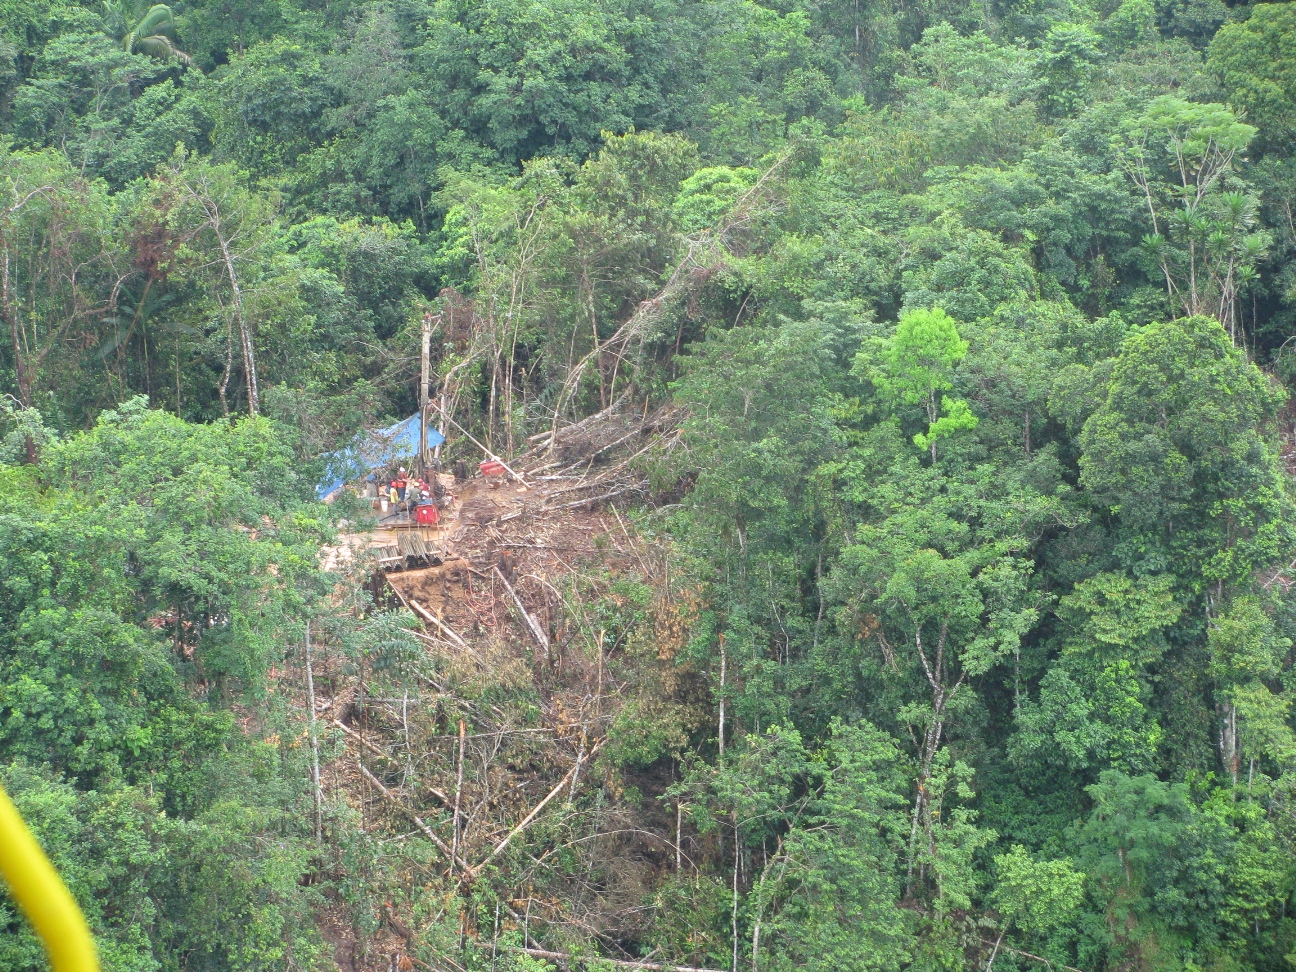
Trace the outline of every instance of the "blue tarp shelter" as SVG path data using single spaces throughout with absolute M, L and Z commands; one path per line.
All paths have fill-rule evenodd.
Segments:
M 318 499 L 323 499 L 336 491 L 346 483 L 360 478 L 374 469 L 417 456 L 419 448 L 420 421 L 417 413 L 408 419 L 386 428 L 363 433 L 349 447 L 321 456 L 325 467 L 325 474 L 316 489 Z M 430 449 L 445 442 L 445 436 L 430 425 L 427 430 L 427 447 Z

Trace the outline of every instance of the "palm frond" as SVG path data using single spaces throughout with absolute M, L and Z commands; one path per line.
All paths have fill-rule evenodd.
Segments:
M 120 1 L 102 0 L 102 17 L 105 28 L 110 35 L 115 38 L 125 32 L 125 26 L 127 18 Z
M 176 47 L 171 39 L 164 35 L 156 34 L 148 36 L 138 37 L 134 39 L 134 50 L 159 60 L 167 61 L 173 59 L 187 65 L 192 62 L 190 56 Z
M 175 31 L 175 22 L 174 15 L 170 7 L 164 4 L 154 4 L 140 20 L 135 31 L 142 36 L 164 35 L 170 37 L 174 37 Z

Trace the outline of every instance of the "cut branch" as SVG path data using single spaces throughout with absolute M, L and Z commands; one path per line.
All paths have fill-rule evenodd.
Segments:
M 496 565 L 494 572 L 511 596 L 527 627 L 539 646 L 545 651 L 547 656 L 550 650 L 550 644 L 547 637 L 535 619 L 527 612 L 514 588 L 509 583 Z
M 372 783 L 387 801 L 410 817 L 423 834 L 429 838 L 451 864 L 452 868 L 457 864 L 465 874 L 471 874 L 472 870 L 462 859 L 457 857 L 450 846 L 443 841 L 419 815 L 409 808 L 365 767 L 363 763 L 357 762 L 358 767 L 367 780 Z
M 583 963 L 590 962 L 615 966 L 621 968 L 648 970 L 660 970 L 660 972 L 723 972 L 715 969 L 652 962 L 614 959 L 601 957 L 597 958 L 579 956 L 535 948 L 516 946 L 501 946 L 510 950 L 520 952 L 530 956 L 565 963 L 578 962 Z
M 1000 950 L 1037 962 L 1053 967 L 1055 965 L 1066 972 L 1081 972 L 1083 971 L 1061 963 L 1055 963 L 1050 960 L 1023 950 L 1016 949 L 1006 946 L 1002 946 Z M 982 938 L 981 942 L 989 947 L 995 944 L 991 942 Z
M 556 506 L 544 508 L 546 512 L 558 511 L 579 506 L 605 501 L 632 492 L 641 492 L 647 484 L 640 483 L 602 495 L 581 499 Z
M 536 818 L 545 807 L 561 792 L 581 764 L 577 762 L 523 820 L 506 835 L 478 865 L 470 873 L 476 874 L 506 849 L 513 839 L 524 831 Z M 590 749 L 587 759 L 592 759 L 602 744 L 602 739 Z
M 429 621 L 440 631 L 455 644 L 465 649 L 469 648 L 468 644 L 456 633 L 435 616 L 431 611 L 420 604 L 417 600 L 410 598 L 409 602 L 412 608 L 424 618 Z
M 392 756 L 340 721 L 334 720 L 332 725 L 340 729 L 351 738 L 357 741 L 365 748 L 378 757 L 389 760 L 393 760 Z M 422 788 L 447 806 L 451 803 L 450 798 L 445 793 L 427 784 L 422 784 Z

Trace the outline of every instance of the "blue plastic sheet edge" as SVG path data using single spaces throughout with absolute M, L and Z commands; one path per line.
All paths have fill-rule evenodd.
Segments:
M 363 433 L 348 447 L 321 456 L 325 470 L 323 478 L 316 487 L 317 498 L 324 499 L 339 489 L 346 483 L 361 478 L 371 471 L 404 458 L 412 458 L 418 454 L 419 442 L 419 415 L 415 414 L 406 420 L 386 428 Z M 446 441 L 443 433 L 429 425 L 427 432 L 427 446 L 432 449 Z

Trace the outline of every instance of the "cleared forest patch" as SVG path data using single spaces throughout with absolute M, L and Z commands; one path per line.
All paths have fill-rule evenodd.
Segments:
M 598 940 L 608 956 L 628 962 L 651 917 L 645 904 L 664 875 L 699 855 L 698 836 L 664 795 L 676 771 L 669 760 L 636 767 L 606 755 L 618 747 L 618 724 L 640 719 L 642 698 L 687 694 L 671 657 L 662 654 L 656 631 L 669 629 L 674 611 L 667 551 L 641 538 L 624 508 L 651 501 L 649 478 L 640 462 L 674 446 L 669 415 L 637 415 L 624 399 L 592 420 L 537 440 L 529 452 L 509 463 L 520 478 L 476 477 L 453 486 L 452 512 L 435 531 L 423 530 L 431 565 L 386 570 L 354 540 L 357 569 L 374 571 L 367 584 L 380 606 L 406 612 L 418 622 L 417 693 L 385 691 L 381 671 L 352 664 L 329 702 L 317 698 L 316 707 L 339 749 L 325 774 L 382 840 L 414 836 L 430 842 L 438 903 L 431 917 L 415 920 L 430 891 L 411 886 L 410 912 L 389 903 L 383 920 L 391 933 L 385 955 L 358 956 L 353 940 L 331 934 L 340 963 L 374 969 L 435 946 L 429 928 L 455 928 L 460 939 L 485 934 L 469 903 L 483 892 L 500 904 L 488 947 L 534 948 Z M 393 546 L 387 533 L 416 532 L 413 526 L 372 536 L 368 548 L 380 552 Z

